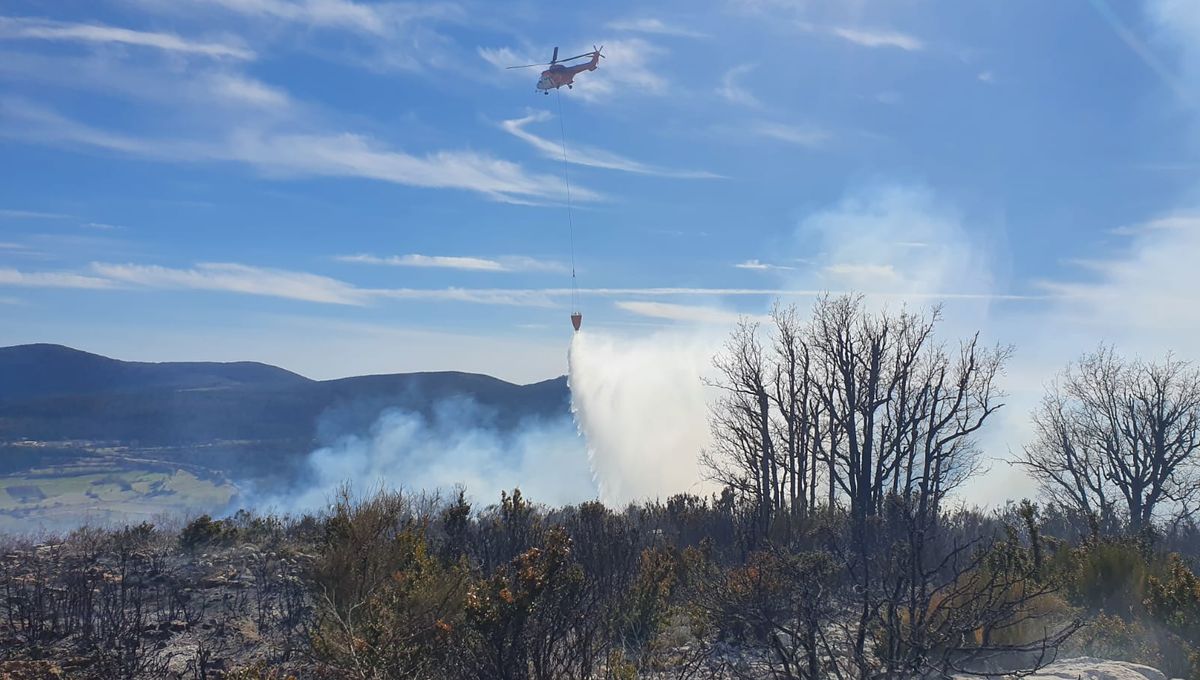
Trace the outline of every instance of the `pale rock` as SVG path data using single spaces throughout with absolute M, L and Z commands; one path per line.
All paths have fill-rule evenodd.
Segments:
M 1159 671 L 1147 666 L 1125 662 L 1107 660 L 1090 657 L 1080 657 L 1053 662 L 1033 674 L 1022 677 L 1026 680 L 1167 680 L 1166 676 Z M 957 676 L 963 680 L 970 676 Z

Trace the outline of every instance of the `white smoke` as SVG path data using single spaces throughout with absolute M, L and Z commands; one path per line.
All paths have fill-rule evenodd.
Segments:
M 661 498 L 677 492 L 708 493 L 712 485 L 704 480 L 698 460 L 702 450 L 709 445 L 708 400 L 702 377 L 709 372 L 717 344 L 698 335 L 683 333 L 662 333 L 644 338 L 618 338 L 589 331 L 575 332 L 569 352 L 569 383 L 577 422 L 587 441 L 589 458 L 603 502 L 615 506 L 646 499 Z
M 359 493 L 380 487 L 449 494 L 460 485 L 475 502 L 494 503 L 502 491 L 518 488 L 533 501 L 554 505 L 580 502 L 596 496 L 583 443 L 570 419 L 528 420 L 511 430 L 496 426 L 489 411 L 469 399 L 454 398 L 436 403 L 429 416 L 398 409 L 383 410 L 368 432 L 339 435 L 328 445 L 311 452 L 307 461 L 307 483 L 285 495 L 268 497 L 253 504 L 261 509 L 290 513 L 308 512 L 326 506 L 340 485 L 348 484 Z M 339 424 L 325 422 L 322 428 L 336 430 Z

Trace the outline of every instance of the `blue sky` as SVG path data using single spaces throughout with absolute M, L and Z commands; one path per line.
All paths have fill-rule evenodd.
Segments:
M 802 303 L 817 290 L 858 290 L 889 300 L 962 304 L 950 325 L 981 326 L 1017 343 L 1059 342 L 1064 353 L 1096 338 L 1155 352 L 1164 341 L 1185 353 L 1200 322 L 1196 307 L 1198 149 L 1194 92 L 1200 91 L 1200 4 L 1189 0 L 960 2 L 731 0 L 706 3 L 373 3 L 344 0 L 121 0 L 61 3 L 8 0 L 0 24 L 0 343 L 58 342 L 129 359 L 259 359 L 317 377 L 421 369 L 473 369 L 524 382 L 563 373 L 568 335 L 570 248 L 558 145 L 561 104 L 574 192 L 575 251 L 586 326 L 620 335 L 726 324 L 740 313 L 760 314 L 778 294 Z M 609 57 L 560 96 L 534 93 L 537 70 L 507 71 L 502 66 L 588 51 L 594 43 Z

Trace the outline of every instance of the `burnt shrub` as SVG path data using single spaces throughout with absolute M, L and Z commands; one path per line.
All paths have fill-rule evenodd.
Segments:
M 180 545 L 184 550 L 193 551 L 211 545 L 228 545 L 236 541 L 238 536 L 238 527 L 231 521 L 226 519 L 214 520 L 209 514 L 204 514 L 191 521 L 181 530 L 179 538 Z

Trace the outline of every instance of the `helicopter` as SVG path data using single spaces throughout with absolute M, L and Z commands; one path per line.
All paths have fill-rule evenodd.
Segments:
M 557 89 L 565 85 L 572 90 L 574 76 L 584 71 L 593 71 L 597 68 L 600 59 L 606 56 L 600 53 L 604 46 L 597 48 L 593 46 L 593 51 L 560 60 L 558 58 L 559 47 L 554 47 L 551 62 L 507 67 L 509 69 L 516 69 L 537 66 L 550 66 L 547 70 L 542 72 L 536 86 L 537 90 L 548 96 L 550 89 Z M 589 57 L 591 61 L 570 66 L 564 66 L 563 63 Z

